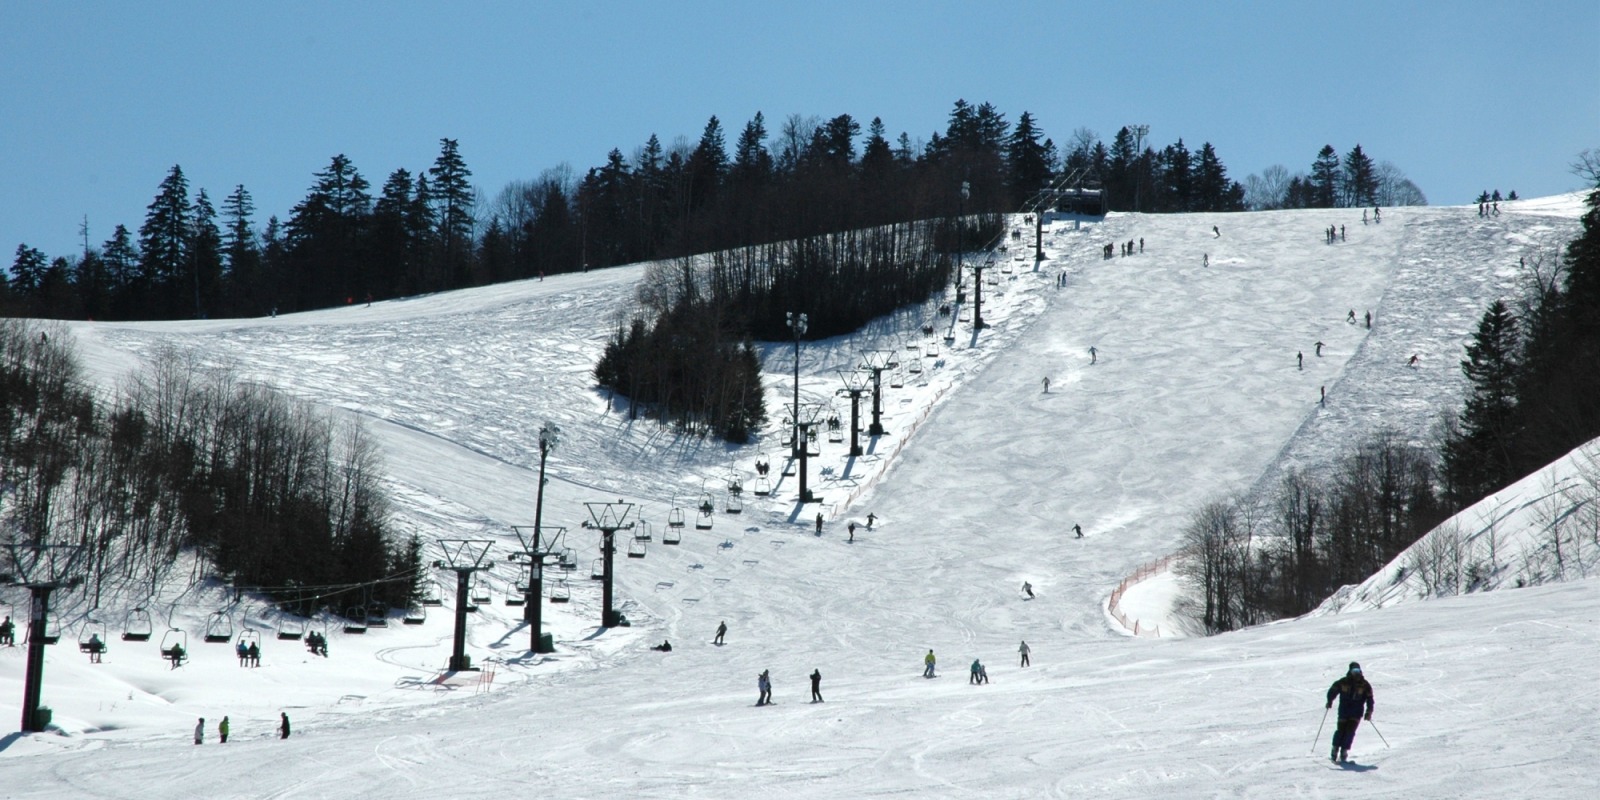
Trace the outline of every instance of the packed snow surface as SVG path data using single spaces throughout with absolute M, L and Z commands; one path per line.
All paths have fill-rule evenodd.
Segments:
M 1183 582 L 1159 567 L 1108 605 L 1118 583 L 1177 550 L 1186 519 L 1201 503 L 1269 481 L 1285 466 L 1317 469 L 1382 424 L 1424 441 L 1435 417 L 1462 399 L 1461 350 L 1490 300 L 1517 292 L 1520 260 L 1549 262 L 1577 229 L 1580 197 L 1501 203 L 1502 215 L 1483 220 L 1474 207 L 1390 209 L 1374 224 L 1350 210 L 1151 216 L 1114 213 L 1101 222 L 1051 221 L 1037 265 L 1016 240 L 983 271 L 984 331 L 973 333 L 970 302 L 939 315 L 940 298 L 798 351 L 802 403 L 827 404 L 849 426 L 839 375 L 878 350 L 901 365 L 884 374 L 883 437 L 866 437 L 860 458 L 823 436 L 808 469 L 821 503 L 798 505 L 780 423 L 793 386 L 793 343 L 763 346 L 770 422 L 756 444 L 739 447 L 675 434 L 594 388 L 590 370 L 646 268 L 624 268 L 265 319 L 71 326 L 90 374 L 109 387 L 159 345 L 181 346 L 317 405 L 361 416 L 383 444 L 401 528 L 430 538 L 493 539 L 492 602 L 470 618 L 468 651 L 482 672 L 447 674 L 454 576 L 436 575 L 446 601 L 420 626 L 393 625 L 356 636 L 327 621 L 331 658 L 275 638 L 271 613 L 209 585 L 120 592 L 91 615 L 79 595 L 61 597 L 63 639 L 48 654 L 44 698 L 55 714 L 51 733 L 0 739 L 0 794 L 9 797 L 670 797 L 1590 797 L 1597 788 L 1600 583 L 1592 579 L 1404 603 L 1364 595 L 1362 614 L 1327 613 L 1206 639 L 1171 608 Z M 544 608 L 557 653 L 533 657 L 520 609 L 505 606 L 513 525 L 531 524 L 542 424 L 563 430 L 549 461 L 543 523 L 565 526 L 580 568 L 564 574 L 573 602 Z M 583 504 L 623 500 L 655 528 L 644 559 L 618 557 L 617 593 L 632 628 L 598 629 L 597 541 Z M 1353 765 L 1330 765 L 1322 693 L 1356 659 L 1374 684 L 1378 713 L 1356 736 Z M 199 641 L 216 614 L 263 637 L 262 667 L 240 669 L 229 646 Z M 20 710 L 22 649 L 0 649 L 0 720 Z M 186 633 L 193 661 L 173 671 L 156 651 L 168 627 Z M 103 664 L 90 665 L 72 642 L 100 624 L 113 641 Z M 151 643 L 116 639 L 134 606 L 155 611 Z M 675 505 L 690 517 L 680 546 L 664 545 L 663 529 Z M 776 706 L 755 708 L 757 674 L 771 670 Z M 717 503 L 710 531 L 692 525 L 702 491 Z M 772 495 L 754 496 L 757 459 L 772 463 Z M 743 484 L 743 513 L 725 512 L 729 480 Z M 1135 255 L 1101 259 L 1104 244 L 1133 240 Z M 968 685 L 972 660 L 982 658 L 993 683 Z M 806 675 L 816 669 L 826 703 L 810 703 Z M 287 742 L 272 733 L 281 711 L 296 725 Z M 226 713 L 234 739 L 218 746 L 214 724 Z M 939 677 L 920 677 L 928 650 L 939 656 Z M 190 744 L 196 718 L 207 718 L 207 744 Z M 13 589 L 0 598 L 16 617 L 26 601 Z M 1340 242 L 1323 241 L 1328 225 L 1345 226 Z M 1025 639 L 1034 665 L 1016 664 Z M 727 644 L 710 643 L 725 619 Z

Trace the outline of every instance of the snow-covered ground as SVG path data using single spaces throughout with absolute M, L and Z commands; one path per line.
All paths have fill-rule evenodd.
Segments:
M 1122 594 L 1119 613 L 1162 636 L 1132 636 L 1107 607 L 1111 590 L 1142 566 L 1172 553 L 1186 518 L 1201 502 L 1254 485 L 1287 464 L 1316 466 L 1380 423 L 1420 432 L 1461 398 L 1460 351 L 1487 303 L 1514 290 L 1518 258 L 1550 257 L 1577 230 L 1577 195 L 1508 203 L 1489 221 L 1470 208 L 1387 209 L 1380 225 L 1347 210 L 1172 216 L 1112 215 L 1102 224 L 1052 226 L 1042 264 L 1006 257 L 985 273 L 983 333 L 928 304 L 800 350 L 802 401 L 830 402 L 849 421 L 837 374 L 877 349 L 922 366 L 886 390 L 884 435 L 854 460 L 830 442 L 810 467 L 822 504 L 797 506 L 792 476 L 765 499 L 751 496 L 758 457 L 783 465 L 778 419 L 792 389 L 792 344 L 765 347 L 772 425 L 748 448 L 685 438 L 624 414 L 591 385 L 590 369 L 644 268 L 624 268 L 270 319 L 72 326 L 90 371 L 108 384 L 159 343 L 189 347 L 312 402 L 364 416 L 385 447 L 402 526 L 431 537 L 496 539 L 493 603 L 471 619 L 469 652 L 486 671 L 445 677 L 450 607 L 432 609 L 427 623 L 347 635 L 330 626 L 331 659 L 312 657 L 216 589 L 111 598 L 103 612 L 113 644 L 104 664 L 91 665 L 71 646 L 85 620 L 81 598 L 64 597 L 64 639 L 48 656 L 45 695 L 61 733 L 0 739 L 4 797 L 141 797 L 179 793 L 221 797 L 491 797 L 524 790 L 574 797 L 927 796 L 1588 797 L 1599 785 L 1595 650 L 1600 582 L 1585 580 L 1295 620 L 1213 638 L 1188 638 L 1168 609 L 1180 582 L 1160 571 Z M 530 658 L 519 609 L 503 607 L 513 524 L 532 524 L 540 425 L 559 424 L 564 438 L 550 459 L 544 523 L 563 525 L 581 555 L 569 605 L 545 607 L 557 654 Z M 633 501 L 658 530 L 645 559 L 618 558 L 618 595 L 634 627 L 600 632 L 598 585 L 587 577 L 597 537 L 579 528 L 586 501 Z M 1321 694 L 1354 658 L 1376 684 L 1378 729 L 1358 733 L 1352 768 L 1328 765 Z M 723 490 L 731 474 L 743 479 L 745 509 L 666 547 L 659 532 L 671 508 Z M 193 662 L 170 671 L 152 643 L 116 642 L 126 608 L 156 610 L 156 640 L 169 625 L 188 631 Z M 227 646 L 198 643 L 210 614 L 263 631 L 263 667 L 240 670 Z M 18 716 L 22 649 L 0 651 L 0 720 Z M 195 718 L 230 716 L 236 741 L 196 749 L 188 743 Z M 756 674 L 773 673 L 777 707 L 754 708 Z M 1143 253 L 1103 261 L 1104 243 L 1143 239 Z M 994 683 L 976 688 L 962 680 L 972 658 L 983 658 Z M 945 669 L 936 681 L 920 678 L 922 654 L 933 648 Z M 820 669 L 826 704 L 807 704 L 806 674 Z M 282 710 L 297 723 L 289 742 L 271 739 Z M 1019 641 L 1032 646 L 1034 667 L 1016 668 Z M 1342 223 L 1346 241 L 1326 245 L 1321 229 Z M 720 619 L 731 628 L 724 648 L 708 642 Z

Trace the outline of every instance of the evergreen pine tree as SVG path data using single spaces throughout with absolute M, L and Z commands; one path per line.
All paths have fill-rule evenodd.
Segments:
M 428 171 L 431 193 L 429 198 L 434 209 L 436 225 L 435 240 L 439 250 L 440 265 L 438 271 L 447 282 L 446 287 L 460 287 L 470 285 L 469 275 L 473 241 L 472 188 L 468 180 L 471 174 L 459 152 L 458 141 L 442 137 L 440 154 Z
M 140 229 L 140 273 L 135 302 L 145 304 L 145 314 L 159 318 L 169 318 L 179 313 L 179 309 L 190 304 L 179 304 L 179 283 L 190 267 L 191 214 L 193 210 L 188 197 L 188 183 L 179 166 L 174 165 L 160 185 L 158 195 L 147 208 L 146 220 Z
M 1313 164 L 1309 180 L 1311 195 L 1309 207 L 1320 208 L 1330 208 L 1335 207 L 1339 199 L 1340 162 L 1337 153 L 1331 145 L 1324 145 Z
M 1040 133 L 1030 113 L 1023 111 L 1007 143 L 1006 186 L 1013 205 L 1023 203 L 1049 184 L 1054 167 L 1052 155 L 1040 138 Z
M 1371 158 L 1364 153 L 1360 144 L 1356 144 L 1350 152 L 1346 154 L 1343 165 L 1342 186 L 1345 201 L 1344 205 L 1350 207 L 1366 207 L 1375 204 L 1378 187 L 1378 180 L 1375 165 Z
M 219 302 L 223 267 L 222 236 L 216 222 L 216 212 L 203 188 L 198 194 L 194 203 L 191 227 L 188 275 L 194 301 L 193 314 L 194 318 L 204 318 L 210 315 Z
M 1514 480 L 1512 455 L 1519 372 L 1517 322 L 1505 303 L 1497 299 L 1487 310 L 1466 350 L 1467 358 L 1460 364 L 1472 387 L 1460 420 L 1460 429 L 1446 449 L 1446 466 L 1450 485 L 1457 496 L 1451 499 L 1459 505 L 1470 503 Z

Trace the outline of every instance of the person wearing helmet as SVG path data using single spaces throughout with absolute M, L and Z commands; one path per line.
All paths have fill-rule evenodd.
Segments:
M 1359 663 L 1351 661 L 1346 675 L 1331 685 L 1326 696 L 1326 707 L 1331 709 L 1336 698 L 1339 702 L 1337 724 L 1333 737 L 1333 745 L 1330 759 L 1337 762 L 1347 761 L 1355 732 L 1362 719 L 1371 720 L 1374 707 L 1373 689 L 1364 677 Z

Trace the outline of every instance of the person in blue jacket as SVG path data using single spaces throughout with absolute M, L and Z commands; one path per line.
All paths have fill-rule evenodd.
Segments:
M 1373 688 L 1363 676 L 1361 666 L 1356 662 L 1351 662 L 1346 675 L 1331 685 L 1326 696 L 1326 707 L 1331 709 L 1336 698 L 1339 702 L 1337 724 L 1333 737 L 1333 745 L 1330 759 L 1337 762 L 1346 762 L 1356 729 L 1363 718 L 1370 722 L 1374 708 Z

